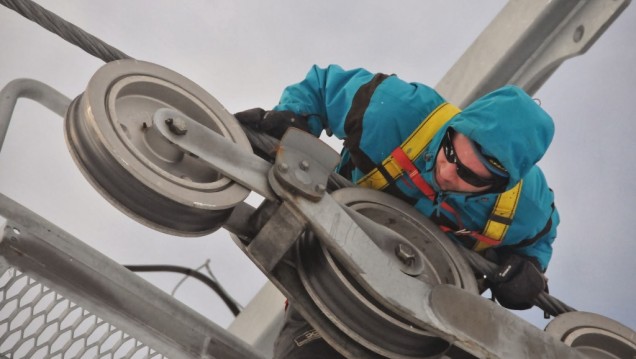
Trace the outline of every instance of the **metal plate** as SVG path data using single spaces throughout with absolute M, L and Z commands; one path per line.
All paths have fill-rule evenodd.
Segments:
M 474 293 L 479 293 L 473 271 L 455 246 L 445 234 L 430 220 L 410 205 L 388 194 L 374 190 L 362 188 L 348 188 L 332 192 L 332 198 L 379 224 L 399 234 L 410 243 L 417 252 L 413 264 L 422 267 L 416 273 L 409 273 L 409 268 L 402 268 L 402 271 L 432 285 L 441 284 L 449 284 L 454 285 Z
M 249 190 L 224 177 L 194 155 L 181 151 L 153 128 L 152 117 L 157 110 L 164 108 L 175 109 L 238 144 L 246 151 L 251 151 L 251 146 L 237 121 L 219 102 L 197 85 L 181 75 L 155 64 L 133 60 L 123 60 L 109 63 L 99 69 L 91 79 L 85 92 L 73 101 L 67 113 L 65 129 L 67 144 L 74 159 L 84 174 L 95 188 L 120 210 L 143 224 L 161 231 L 182 236 L 196 236 L 213 232 L 221 226 L 233 207 L 247 197 Z
M 545 331 L 550 334 L 556 337 L 569 346 L 577 349 L 591 358 L 606 359 L 611 359 L 636 358 L 636 332 L 611 319 L 597 314 L 585 312 L 570 312 L 558 316 L 554 319 L 546 326 Z
M 298 252 L 300 277 L 309 295 L 324 314 L 345 334 L 365 347 L 382 356 L 394 358 L 412 358 L 435 357 L 447 350 L 450 346 L 447 342 L 414 325 L 374 299 L 350 276 L 310 233 L 299 240 Z M 418 274 L 409 274 L 407 269 L 403 272 L 431 285 L 442 284 L 453 284 L 477 295 L 477 287 L 473 272 L 450 241 L 435 225 L 409 205 L 385 193 L 363 188 L 347 188 L 332 193 L 333 198 L 358 212 L 398 233 L 410 243 L 418 253 L 412 264 L 419 267 Z M 391 250 L 385 251 L 388 260 L 394 260 L 397 253 Z

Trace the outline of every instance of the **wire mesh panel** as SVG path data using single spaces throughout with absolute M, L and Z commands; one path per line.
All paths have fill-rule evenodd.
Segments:
M 14 268 L 0 268 L 0 333 L 0 354 L 12 359 L 27 358 L 143 358 L 159 359 L 165 357 L 114 326 L 39 282 Z

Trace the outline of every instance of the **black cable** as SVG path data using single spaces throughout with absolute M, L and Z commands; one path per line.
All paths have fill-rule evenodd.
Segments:
M 172 265 L 124 265 L 125 268 L 135 272 L 174 272 L 183 274 L 198 279 L 214 290 L 219 296 L 234 315 L 237 316 L 241 311 L 237 304 L 229 297 L 217 282 L 205 275 L 197 271 L 184 267 Z

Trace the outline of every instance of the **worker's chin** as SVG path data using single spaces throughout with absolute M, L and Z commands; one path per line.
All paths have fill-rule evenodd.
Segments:
M 440 179 L 439 174 L 437 168 L 436 169 L 434 174 L 434 178 L 438 187 L 441 191 L 445 191 L 448 190 L 446 183 Z

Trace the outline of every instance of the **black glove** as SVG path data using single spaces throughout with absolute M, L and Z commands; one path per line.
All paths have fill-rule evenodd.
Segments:
M 509 253 L 503 257 L 503 261 L 495 275 L 489 278 L 490 286 L 493 295 L 501 305 L 509 309 L 520 310 L 530 309 L 533 305 L 533 300 L 537 298 L 539 294 L 545 290 L 546 286 L 546 280 L 540 269 L 538 261 L 534 258 L 522 256 L 517 254 Z
M 258 131 L 268 134 L 278 139 L 280 139 L 289 127 L 293 127 L 298 128 L 304 131 L 309 132 L 307 116 L 298 115 L 291 111 L 266 111 L 260 108 L 256 108 L 240 112 L 239 112 L 234 115 L 240 123 Z

